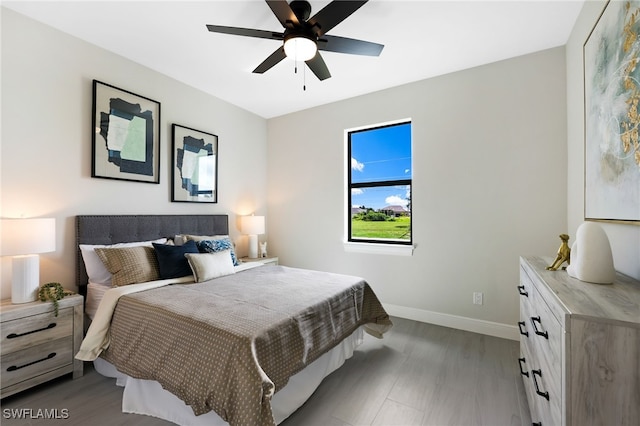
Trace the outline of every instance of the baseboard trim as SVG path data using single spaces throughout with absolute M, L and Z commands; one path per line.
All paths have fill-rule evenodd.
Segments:
M 413 308 L 390 304 L 383 303 L 385 310 L 392 316 L 453 328 L 517 341 L 519 340 L 519 335 L 518 328 L 514 326 L 488 321 L 453 315 Z

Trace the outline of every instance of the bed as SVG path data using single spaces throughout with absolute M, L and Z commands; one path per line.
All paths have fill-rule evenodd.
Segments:
M 215 253 L 187 254 L 194 275 L 132 282 L 103 291 L 92 322 L 77 358 L 94 361 L 97 372 L 117 379 L 117 383 L 125 387 L 123 395 L 123 411 L 150 415 L 184 425 L 274 425 L 281 422 L 306 401 L 326 375 L 340 367 L 362 341 L 363 330 L 379 338 L 392 326 L 391 321 L 369 285 L 362 278 L 279 266 L 250 267 L 240 264 L 227 268 L 235 259 L 226 249 Z M 228 217 L 224 215 L 126 215 L 122 216 L 77 216 L 77 247 L 108 246 L 94 250 L 101 255 L 126 252 L 149 253 L 154 248 L 112 249 L 115 245 L 144 241 L 156 241 L 155 249 L 158 253 L 170 249 L 161 241 L 180 235 L 205 236 L 202 244 L 212 244 L 211 237 L 228 235 Z M 87 290 L 90 281 L 82 251 L 78 249 L 78 286 L 88 301 L 93 297 Z M 203 259 L 216 261 L 214 278 L 209 280 L 211 268 L 203 273 L 198 264 Z M 142 260 L 134 272 L 145 270 Z M 114 269 L 112 277 L 114 281 L 121 278 Z

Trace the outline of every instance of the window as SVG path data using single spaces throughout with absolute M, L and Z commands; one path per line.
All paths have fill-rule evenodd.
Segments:
M 347 131 L 347 208 L 347 241 L 352 242 L 394 244 L 412 244 L 412 211 L 411 206 L 412 158 L 411 121 L 406 121 Z

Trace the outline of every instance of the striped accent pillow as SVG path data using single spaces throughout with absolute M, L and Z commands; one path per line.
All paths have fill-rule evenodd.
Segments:
M 160 276 L 158 262 L 153 247 L 141 246 L 135 247 L 111 248 L 96 248 L 95 252 L 102 261 L 107 269 L 112 275 L 112 285 L 117 287 L 126 285 L 158 280 Z

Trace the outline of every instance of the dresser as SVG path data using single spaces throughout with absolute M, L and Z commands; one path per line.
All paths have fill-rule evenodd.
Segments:
M 520 258 L 520 283 L 518 287 L 520 303 L 520 352 L 519 365 L 534 425 L 635 425 L 640 425 L 640 282 L 618 273 L 615 284 L 606 285 L 583 282 L 569 276 L 565 270 L 549 271 L 545 268 L 552 263 L 553 258 L 531 256 Z
M 83 297 L 79 295 L 69 295 L 59 301 L 59 314 L 55 317 L 52 302 L 33 302 L 21 304 L 12 304 L 9 298 L 0 302 L 0 335 L 1 383 L 0 394 L 2 398 L 68 373 L 73 373 L 73 379 L 83 375 L 83 362 L 73 358 L 79 349 L 83 336 Z

